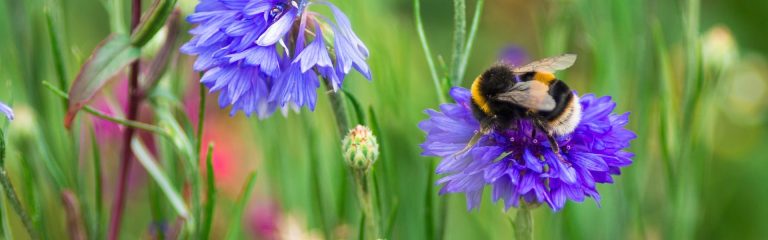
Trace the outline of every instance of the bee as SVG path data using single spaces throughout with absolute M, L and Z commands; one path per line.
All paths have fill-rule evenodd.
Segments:
M 537 129 L 545 133 L 554 152 L 559 156 L 560 149 L 554 137 L 573 133 L 581 118 L 581 107 L 577 95 L 573 93 L 566 83 L 555 77 L 554 72 L 566 69 L 573 65 L 577 57 L 574 53 L 542 59 L 519 67 L 502 64 L 492 66 L 475 79 L 471 87 L 471 107 L 475 118 L 480 122 L 481 128 L 470 141 L 470 145 L 459 153 L 466 151 L 479 140 L 481 136 L 493 130 L 515 129 L 519 120 L 528 119 L 534 124 L 531 138 L 535 138 Z

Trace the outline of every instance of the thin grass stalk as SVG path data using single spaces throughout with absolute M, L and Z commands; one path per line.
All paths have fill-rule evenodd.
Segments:
M 418 35 L 424 52 L 433 82 L 438 99 L 440 103 L 447 103 L 446 92 L 443 88 L 440 82 L 432 55 L 427 41 L 426 36 L 422 22 L 421 18 L 420 7 L 420 0 L 413 0 L 414 8 L 414 13 L 417 30 Z
M 48 33 L 49 35 L 52 53 L 53 53 L 53 57 L 54 67 L 56 71 L 59 88 L 64 89 L 68 88 L 68 79 L 69 74 L 67 70 L 66 62 L 64 53 L 62 49 L 61 37 L 59 36 L 59 32 L 60 32 L 54 23 L 53 17 L 50 9 L 46 8 L 44 11 L 46 19 Z M 68 104 L 66 99 L 62 101 L 64 109 L 67 109 Z
M 133 150 L 132 152 L 130 146 L 135 130 L 133 127 L 128 127 L 125 131 L 122 139 L 121 154 L 121 158 L 119 166 L 119 176 L 118 185 L 116 190 L 110 223 L 108 239 L 113 240 L 117 240 L 119 236 L 124 209 L 128 180 L 133 159 Z M 139 90 L 140 61 L 136 60 L 131 64 L 129 72 L 129 100 L 127 112 L 127 119 L 130 121 L 136 121 L 138 118 L 138 108 L 141 100 Z M 140 23 L 141 13 L 141 0 L 132 0 L 131 23 L 131 31 L 135 30 Z

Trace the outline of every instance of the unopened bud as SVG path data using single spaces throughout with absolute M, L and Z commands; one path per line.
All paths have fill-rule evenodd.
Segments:
M 727 67 L 737 60 L 738 56 L 738 48 L 732 33 L 727 27 L 720 25 L 712 27 L 703 37 L 702 51 L 704 62 L 706 67 L 713 67 L 717 69 L 722 69 Z
M 379 146 L 375 137 L 370 129 L 362 125 L 358 125 L 348 133 L 343 140 L 342 143 L 343 156 L 347 164 L 352 168 L 356 170 L 361 170 L 367 172 L 373 165 L 377 159 L 379 154 Z

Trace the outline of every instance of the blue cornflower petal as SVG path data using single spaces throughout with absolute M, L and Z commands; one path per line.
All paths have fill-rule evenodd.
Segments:
M 0 113 L 4 114 L 8 120 L 13 120 L 14 118 L 14 114 L 12 109 L 8 106 L 1 102 L 0 103 Z
M 352 29 L 350 20 L 348 18 L 339 8 L 332 4 L 328 2 L 321 2 L 328 6 L 332 11 L 337 24 L 339 30 L 340 30 L 338 34 L 342 35 L 350 41 L 350 42 L 363 57 L 369 57 L 369 51 L 365 45 L 354 32 Z
M 600 196 L 596 188 L 597 183 L 605 184 L 614 182 L 613 176 L 621 173 L 621 167 L 630 166 L 634 154 L 624 151 L 636 135 L 624 127 L 628 122 L 628 114 L 617 115 L 612 113 L 616 106 L 610 97 L 596 97 L 590 94 L 584 95 L 580 98 L 584 116 L 574 132 L 568 136 L 562 136 L 557 140 L 563 151 L 559 157 L 554 153 L 546 139 L 541 133 L 533 140 L 530 135 L 533 125 L 528 121 L 522 119 L 516 130 L 494 131 L 482 137 L 480 141 L 467 152 L 455 156 L 456 152 L 461 151 L 480 126 L 471 112 L 471 93 L 465 88 L 452 88 L 450 94 L 457 103 L 440 105 L 440 111 L 428 110 L 429 119 L 422 121 L 418 127 L 427 133 L 425 142 L 421 144 L 423 155 L 443 157 L 443 161 L 438 166 L 436 173 L 445 175 L 436 182 L 442 185 L 441 194 L 462 192 L 466 194 L 469 209 L 476 208 L 479 204 L 482 188 L 487 185 L 492 186 L 492 199 L 495 203 L 500 199 L 504 199 L 506 208 L 519 206 L 520 197 L 526 201 L 545 203 L 555 211 L 561 210 L 569 199 L 578 203 L 589 197 L 599 203 Z M 502 159 L 496 159 L 505 152 L 511 153 Z
M 296 9 L 291 9 L 275 22 L 256 40 L 256 44 L 263 46 L 267 46 L 274 45 L 278 41 L 284 37 L 286 33 L 290 30 L 297 16 L 298 10 Z
M 315 66 L 320 67 L 333 67 L 333 64 L 329 55 L 326 49 L 325 42 L 323 38 L 322 32 L 318 26 L 317 31 L 317 35 L 315 38 L 307 47 L 303 49 L 293 61 L 292 64 L 300 63 L 302 73 L 306 72 L 310 69 Z
M 316 89 L 319 87 L 320 83 L 316 76 L 313 72 L 302 73 L 301 68 L 299 64 L 290 64 L 290 66 L 276 81 L 276 83 L 269 97 L 270 101 L 274 101 L 281 106 L 286 106 L 286 104 L 290 102 L 299 107 L 307 106 L 312 110 L 314 110 L 317 97 Z
M 353 67 L 370 79 L 370 71 L 366 61 L 368 51 L 352 30 L 350 22 L 338 8 L 332 7 L 336 22 L 308 9 L 312 4 L 308 1 L 295 2 L 286 0 L 201 0 L 195 8 L 195 12 L 187 17 L 187 22 L 197 25 L 188 32 L 194 36 L 180 48 L 181 52 L 197 56 L 193 66 L 196 71 L 206 71 L 200 81 L 212 92 L 219 92 L 219 105 L 223 108 L 230 106 L 233 114 L 242 110 L 247 116 L 255 113 L 260 117 L 266 117 L 279 108 L 284 109 L 306 106 L 312 110 L 316 104 L 317 96 L 316 90 L 319 86 L 318 75 L 324 78 L 334 90 L 341 88 L 343 78 Z M 334 31 L 333 49 L 341 49 L 341 57 L 332 58 L 324 37 L 330 33 L 323 31 Z M 314 32 L 305 31 L 307 25 L 317 27 Z M 312 41 L 306 44 L 304 40 L 310 35 L 314 37 Z M 335 26 L 324 30 L 319 26 Z

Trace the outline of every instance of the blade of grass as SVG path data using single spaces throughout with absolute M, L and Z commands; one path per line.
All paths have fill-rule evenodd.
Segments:
M 214 143 L 209 143 L 206 161 L 207 184 L 206 193 L 206 201 L 205 206 L 204 217 L 202 227 L 202 232 L 200 236 L 203 239 L 209 239 L 210 232 L 213 220 L 214 209 L 216 202 L 216 193 L 215 176 L 213 168 L 213 159 Z
M 62 43 L 60 35 L 60 31 L 54 23 L 53 17 L 50 9 L 45 7 L 44 12 L 46 19 L 48 34 L 50 39 L 51 49 L 53 56 L 54 67 L 56 71 L 59 85 L 59 88 L 65 89 L 68 88 L 68 80 L 69 72 L 68 74 L 66 63 L 67 63 L 66 58 L 62 49 Z M 66 107 L 66 99 L 64 102 Z
M 180 216 L 184 218 L 188 218 L 189 212 L 183 199 L 179 193 L 174 188 L 167 176 L 153 158 L 140 139 L 134 138 L 131 142 L 131 148 L 140 164 L 147 170 L 147 172 L 158 185 L 161 189 L 173 207 Z
M 364 213 L 361 213 L 361 218 L 359 222 L 358 229 L 359 229 L 358 236 L 358 240 L 365 240 L 365 220 L 366 218 Z
M 397 218 L 399 207 L 399 202 L 395 199 L 392 207 L 389 214 L 389 218 L 387 221 L 387 225 L 385 226 L 386 236 L 385 234 L 385 239 L 392 239 L 392 236 L 395 224 L 395 221 Z
M 227 234 L 225 239 L 229 240 L 233 240 L 240 239 L 240 233 L 242 230 L 242 217 L 252 192 L 255 185 L 256 179 L 256 173 L 251 173 L 246 184 L 243 188 L 239 197 L 236 205 L 231 214 L 233 220 L 230 224 L 228 229 Z
M 321 167 L 319 163 L 322 159 L 317 146 L 320 144 L 317 137 L 317 133 L 314 131 L 315 127 L 313 127 L 312 122 L 307 115 L 302 115 L 302 124 L 308 135 L 307 139 L 307 143 L 309 155 L 309 160 L 310 178 L 308 178 L 312 196 L 314 198 L 313 205 L 316 211 L 317 217 L 314 218 L 318 220 L 320 228 L 321 228 L 326 239 L 330 239 L 332 237 L 331 228 L 326 216 L 327 210 L 327 201 L 323 194 L 323 188 L 320 175 Z M 344 94 L 348 96 L 346 92 Z
M 444 91 L 440 82 L 431 52 L 427 41 L 426 36 L 422 22 L 421 18 L 420 5 L 420 0 L 413 0 L 414 8 L 414 13 L 417 30 L 418 35 L 427 61 L 428 66 L 433 82 L 438 99 L 440 103 L 446 103 L 446 91 Z

